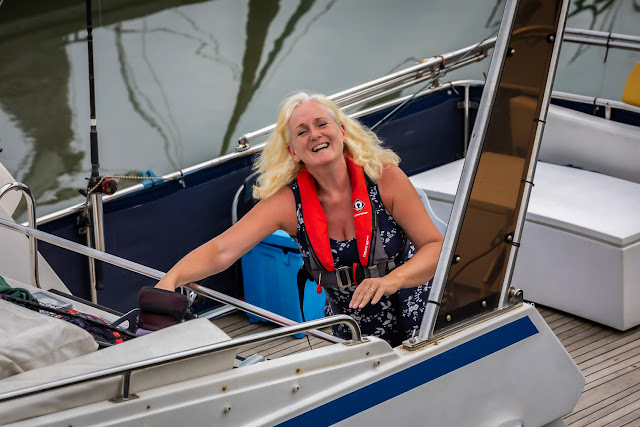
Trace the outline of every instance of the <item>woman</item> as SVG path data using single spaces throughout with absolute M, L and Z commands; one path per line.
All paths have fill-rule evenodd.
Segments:
M 225 232 L 191 252 L 175 265 L 156 286 L 173 291 L 179 286 L 202 279 L 226 269 L 254 246 L 279 228 L 296 238 L 309 275 L 327 290 L 326 315 L 346 313 L 357 320 L 364 335 L 376 335 L 395 345 L 418 330 L 428 295 L 428 281 L 433 277 L 443 238 L 430 218 L 412 184 L 398 166 L 399 159 L 395 153 L 385 148 L 373 133 L 346 115 L 325 96 L 298 93 L 282 102 L 276 127 L 256 164 L 260 174 L 253 195 L 260 200 L 252 210 Z M 347 329 L 334 327 L 334 334 L 349 339 Z

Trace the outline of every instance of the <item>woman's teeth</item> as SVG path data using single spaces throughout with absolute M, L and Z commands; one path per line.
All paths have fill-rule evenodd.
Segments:
M 320 150 L 328 147 L 330 145 L 327 143 L 323 143 L 325 144 L 321 144 L 312 148 L 312 152 L 316 152 Z

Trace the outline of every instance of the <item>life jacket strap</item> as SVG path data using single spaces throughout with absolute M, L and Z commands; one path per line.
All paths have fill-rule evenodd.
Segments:
M 312 274 L 314 280 L 325 288 L 337 288 L 341 289 L 362 283 L 363 279 L 380 277 L 384 276 L 396 267 L 394 260 L 388 260 L 378 264 L 364 267 L 358 264 L 355 269 L 350 266 L 346 266 L 340 267 L 333 271 L 328 271 L 318 272 L 317 278 Z

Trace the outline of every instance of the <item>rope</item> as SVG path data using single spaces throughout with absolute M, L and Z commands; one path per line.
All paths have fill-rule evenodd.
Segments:
M 45 311 L 59 315 L 68 316 L 68 317 L 80 319 L 92 325 L 107 329 L 121 334 L 129 338 L 135 338 L 136 334 L 124 329 L 119 328 L 108 323 L 104 323 L 98 320 L 81 316 L 55 307 L 47 304 L 42 304 L 36 301 L 30 301 L 20 298 L 4 294 L 0 294 L 0 298 L 16 304 L 24 304 L 25 308 L 35 309 L 39 311 Z
M 607 36 L 606 45 L 606 49 L 603 63 L 605 63 L 607 62 L 608 54 L 610 49 L 610 45 L 611 37 L 612 33 L 610 31 L 609 34 Z
M 440 70 L 443 70 L 445 67 L 446 63 L 445 59 L 443 55 L 433 55 L 432 57 L 436 58 L 440 58 L 441 59 Z

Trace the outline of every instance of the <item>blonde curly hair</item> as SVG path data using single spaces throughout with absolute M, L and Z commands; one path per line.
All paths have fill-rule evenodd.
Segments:
M 295 108 L 302 103 L 312 101 L 318 102 L 326 106 L 336 123 L 344 126 L 347 138 L 344 147 L 345 154 L 350 154 L 354 162 L 363 167 L 364 171 L 374 182 L 378 181 L 385 166 L 390 164 L 399 165 L 400 158 L 390 149 L 383 147 L 381 142 L 373 132 L 354 119 L 350 118 L 327 97 L 320 94 L 308 94 L 304 92 L 298 92 L 285 99 L 280 105 L 277 123 L 264 148 L 255 161 L 254 167 L 260 174 L 257 180 L 257 185 L 253 187 L 253 196 L 258 199 L 265 199 L 271 196 L 285 186 L 291 184 L 296 178 L 301 166 L 300 162 L 295 162 L 286 148 L 292 142 L 288 130 L 288 123 Z

